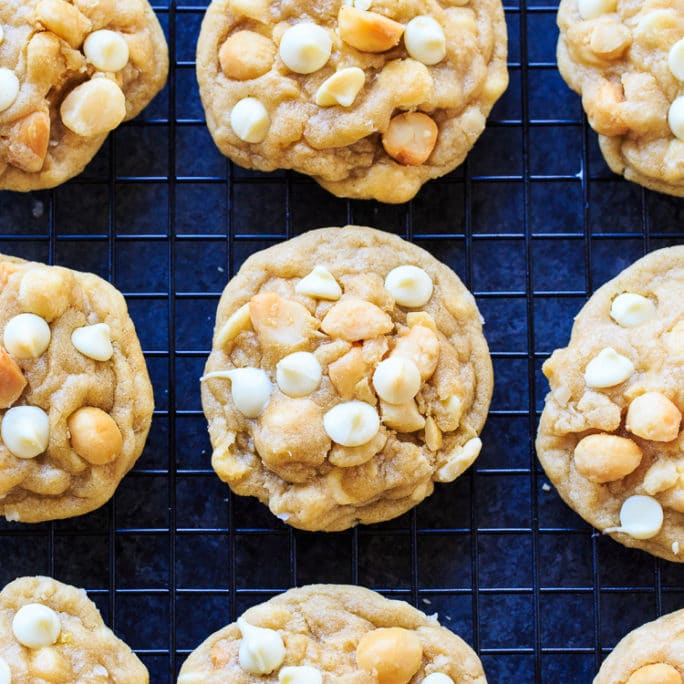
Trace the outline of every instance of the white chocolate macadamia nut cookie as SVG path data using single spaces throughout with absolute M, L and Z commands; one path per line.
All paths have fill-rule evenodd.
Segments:
M 377 593 L 361 587 L 344 585 L 310 585 L 288 591 L 248 610 L 235 622 L 211 635 L 193 651 L 181 668 L 177 684 L 254 684 L 265 681 L 287 684 L 333 684 L 337 682 L 360 684 L 406 684 L 417 681 L 439 684 L 487 684 L 481 661 L 472 649 L 456 635 L 439 624 L 435 616 L 429 617 L 403 601 L 387 599 Z
M 35 522 L 71 517 L 92 511 L 110 499 L 123 476 L 131 469 L 143 450 L 153 411 L 152 389 L 139 343 L 123 297 L 112 285 L 94 275 L 0 255 L 0 515 L 12 521 Z
M 684 196 L 684 31 L 684 9 L 678 0 L 561 0 L 558 15 L 560 32 L 557 55 L 559 69 L 567 84 L 582 97 L 582 103 L 590 124 L 599 135 L 600 148 L 610 168 L 627 179 L 651 189 L 676 196 Z
M 684 680 L 684 609 L 663 616 L 656 620 L 642 625 L 625 636 L 603 662 L 592 684 L 682 684 Z
M 433 492 L 434 482 L 451 482 L 473 464 L 482 445 L 478 435 L 483 427 L 492 393 L 492 367 L 475 300 L 454 273 L 423 250 L 391 234 L 368 228 L 352 226 L 315 230 L 251 256 L 226 287 L 218 307 L 213 346 L 202 380 L 202 400 L 213 448 L 212 466 L 237 494 L 259 497 L 280 519 L 299 529 L 332 531 L 387 520 L 404 513 Z
M 576 317 L 568 347 L 555 351 L 542 367 L 551 387 L 541 419 L 536 444 L 539 459 L 562 498 L 590 524 L 627 546 L 639 548 L 671 561 L 684 562 L 684 440 L 682 417 L 684 410 L 684 245 L 649 253 L 596 291 Z
M 168 70 L 168 52 L 164 35 L 155 14 L 146 0 L 4 0 L 0 6 L 0 83 L 0 190 L 28 191 L 56 186 L 81 172 L 101 147 L 109 132 L 141 112 L 164 85 Z
M 373 198 L 390 204 L 409 201 L 426 181 L 445 175 L 461 163 L 485 127 L 487 115 L 508 85 L 506 28 L 501 0 L 336 0 L 324 3 L 313 0 L 213 0 L 206 14 L 198 42 L 197 73 L 209 130 L 221 152 L 243 167 L 269 171 L 285 168 L 305 173 L 338 197 Z
M 22 577 L 7 585 L 0 593 L 0 682 L 12 684 L 35 682 L 55 684 L 82 684 L 86 683 L 148 684 L 149 672 L 127 645 L 117 638 L 105 624 L 97 608 L 84 591 L 49 578 L 49 577 Z

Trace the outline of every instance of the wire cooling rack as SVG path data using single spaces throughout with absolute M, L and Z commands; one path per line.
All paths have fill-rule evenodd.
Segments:
M 451 175 L 427 185 L 412 203 L 400 206 L 335 199 L 306 178 L 289 173 L 260 174 L 230 165 L 216 150 L 205 127 L 194 75 L 194 48 L 206 3 L 159 3 L 155 7 L 167 31 L 173 64 L 168 87 L 140 118 L 117 131 L 82 176 L 56 190 L 25 195 L 0 193 L 0 251 L 95 272 L 111 280 L 127 297 L 154 384 L 157 409 L 146 450 L 109 505 L 85 517 L 34 526 L 0 523 L 0 584 L 26 574 L 46 573 L 87 589 L 108 622 L 147 662 L 153 684 L 170 684 L 186 655 L 210 633 L 232 620 L 246 608 L 298 583 L 357 582 L 435 613 L 481 653 L 490 682 L 589 683 L 604 656 L 626 632 L 649 619 L 684 605 L 684 568 L 624 548 L 594 532 L 562 503 L 536 462 L 532 440 L 547 387 L 539 368 L 553 348 L 566 344 L 573 317 L 592 290 L 647 251 L 683 241 L 684 202 L 637 188 L 610 174 L 583 117 L 578 98 L 564 86 L 555 68 L 555 7 L 536 0 L 518 6 L 515 0 L 505 8 L 509 28 L 511 84 L 467 162 Z M 494 360 L 496 385 L 482 453 L 474 468 L 451 485 L 439 485 L 434 495 L 412 512 L 388 523 L 331 535 L 300 533 L 284 526 L 256 501 L 232 496 L 210 469 L 210 447 L 200 406 L 198 379 L 210 347 L 215 307 L 226 281 L 250 253 L 308 229 L 351 222 L 375 226 L 411 239 L 450 265 L 476 294 Z

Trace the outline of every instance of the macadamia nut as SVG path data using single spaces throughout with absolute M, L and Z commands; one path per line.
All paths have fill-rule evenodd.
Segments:
M 271 68 L 274 62 L 276 51 L 276 47 L 270 39 L 254 31 L 242 30 L 230 35 L 223 44 L 219 52 L 219 59 L 223 73 L 228 78 L 240 81 L 254 79 L 267 73 Z
M 678 671 L 671 665 L 664 663 L 656 663 L 642 666 L 632 674 L 625 684 L 682 684 L 682 678 Z
M 660 442 L 668 442 L 674 440 L 678 436 L 682 419 L 681 411 L 670 399 L 657 392 L 648 392 L 635 398 L 630 404 L 626 419 L 626 430 L 644 439 Z
M 93 465 L 104 465 L 116 459 L 121 452 L 123 444 L 122 435 L 116 423 L 110 415 L 101 409 L 94 407 L 82 407 L 69 416 L 67 423 L 71 438 L 71 446 L 78 455 Z
M 365 82 L 365 72 L 361 69 L 357 67 L 348 67 L 341 69 L 324 81 L 317 91 L 315 97 L 316 104 L 322 107 L 337 106 L 350 107 L 353 103 Z
M 88 138 L 103 135 L 117 128 L 126 116 L 126 98 L 120 87 L 113 81 L 106 78 L 95 78 L 76 87 L 64 100 L 60 109 L 62 121 L 67 128 L 79 136 Z
M 420 668 L 422 662 L 423 648 L 419 638 L 414 632 L 397 627 L 375 629 L 364 634 L 357 647 L 356 658 L 359 667 L 369 673 L 377 679 L 378 684 L 407 684 Z
M 18 297 L 19 302 L 24 310 L 41 317 L 50 323 L 63 314 L 69 305 L 69 290 L 65 278 L 64 271 L 48 267 L 37 267 L 30 269 L 23 274 L 20 283 Z
M 581 475 L 592 482 L 600 484 L 617 480 L 622 478 L 634 471 L 640 464 L 642 457 L 642 451 L 636 443 L 629 439 L 613 435 L 600 433 L 586 436 L 576 446 L 574 452 L 575 467 Z

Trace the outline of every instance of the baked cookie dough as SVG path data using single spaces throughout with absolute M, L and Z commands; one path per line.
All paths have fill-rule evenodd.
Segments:
M 164 86 L 168 70 L 168 51 L 163 33 L 155 14 L 146 0 L 4 0 L 0 4 L 0 189 L 24 191 L 53 187 L 80 173 L 98 151 L 109 133 L 123 121 L 135 117 Z
M 290 684 L 406 684 L 410 681 L 431 684 L 487 684 L 481 662 L 473 650 L 457 636 L 439 624 L 435 615 L 429 617 L 403 601 L 391 600 L 365 588 L 343 585 L 312 585 L 291 590 L 247 611 L 234 623 L 213 634 L 191 654 L 181 669 L 177 684 L 218 684 L 229 681 L 235 684 L 269 681 Z
M 104 623 L 97 608 L 84 591 L 47 577 L 22 577 L 7 585 L 0 593 L 0 681 L 4 684 L 44 683 L 95 684 L 147 684 L 149 680 L 148 671 L 127 645 L 120 641 Z
M 561 0 L 558 16 L 560 32 L 557 55 L 560 72 L 570 87 L 582 96 L 582 103 L 590 124 L 599 135 L 600 148 L 609 167 L 629 180 L 657 191 L 677 196 L 684 196 L 684 11 L 679 0 L 648 0 L 637 2 L 610 0 Z
M 682 684 L 684 673 L 684 609 L 657 619 L 634 630 L 623 638 L 602 664 L 593 684 Z
M 218 148 L 239 165 L 264 171 L 286 168 L 310 175 L 326 189 L 338 196 L 398 203 L 410 200 L 426 181 L 444 175 L 460 164 L 484 129 L 487 115 L 507 86 L 507 34 L 501 0 L 336 0 L 332 2 L 273 0 L 213 0 L 206 14 L 198 43 L 197 73 L 208 126 Z
M 153 394 L 143 355 L 123 297 L 112 285 L 94 275 L 0 255 L 0 515 L 12 521 L 35 522 L 71 517 L 94 510 L 110 499 L 123 476 L 129 471 L 143 450 L 153 411 Z
M 626 546 L 639 548 L 671 561 L 684 562 L 684 436 L 681 421 L 684 404 L 684 245 L 651 252 L 597 290 L 575 319 L 569 346 L 555 351 L 542 367 L 551 387 L 541 419 L 536 445 L 539 459 L 562 498 L 588 522 Z
M 300 529 L 336 531 L 362 523 L 382 522 L 404 513 L 432 493 L 435 481 L 451 482 L 473 463 L 481 448 L 480 434 L 492 394 L 492 367 L 475 300 L 454 273 L 423 250 L 393 235 L 361 226 L 315 230 L 251 256 L 225 289 L 218 307 L 213 346 L 202 381 L 202 399 L 213 447 L 212 466 L 237 494 L 256 496 L 282 520 Z

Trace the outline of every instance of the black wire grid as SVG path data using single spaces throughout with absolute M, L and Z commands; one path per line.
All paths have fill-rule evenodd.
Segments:
M 362 584 L 435 613 L 480 653 L 490 682 L 589 683 L 606 653 L 633 627 L 684 605 L 684 568 L 623 547 L 597 534 L 566 507 L 550 487 L 534 456 L 534 435 L 547 386 L 539 367 L 551 351 L 567 342 L 572 319 L 593 289 L 647 251 L 683 241 L 683 202 L 627 183 L 608 172 L 581 111 L 579 99 L 566 88 L 555 67 L 555 7 L 538 0 L 508 4 L 510 88 L 494 109 L 489 126 L 464 165 L 445 178 L 429 183 L 411 204 L 397 206 L 335 199 L 307 178 L 290 173 L 261 174 L 232 166 L 217 152 L 206 130 L 194 75 L 194 49 L 206 2 L 184 4 L 171 1 L 155 6 L 169 38 L 173 69 L 166 90 L 138 119 L 117 131 L 82 176 L 56 190 L 23 195 L 0 192 L 0 252 L 95 272 L 111 280 L 125 294 L 143 346 L 155 390 L 157 410 L 145 452 L 110 504 L 88 516 L 39 526 L 0 522 L 0 585 L 22 575 L 45 573 L 88 590 L 108 622 L 144 659 L 154 684 L 170 683 L 187 654 L 207 636 L 250 607 L 292 586 L 316 581 Z M 210 468 L 210 447 L 200 404 L 198 379 L 210 347 L 215 308 L 227 279 L 250 253 L 309 229 L 349 223 L 372 225 L 411 239 L 450 265 L 477 296 L 494 362 L 497 384 L 483 439 L 485 447 L 474 468 L 451 485 L 439 485 L 434 495 L 412 512 L 387 523 L 335 534 L 311 534 L 290 530 L 253 499 L 232 497 Z

